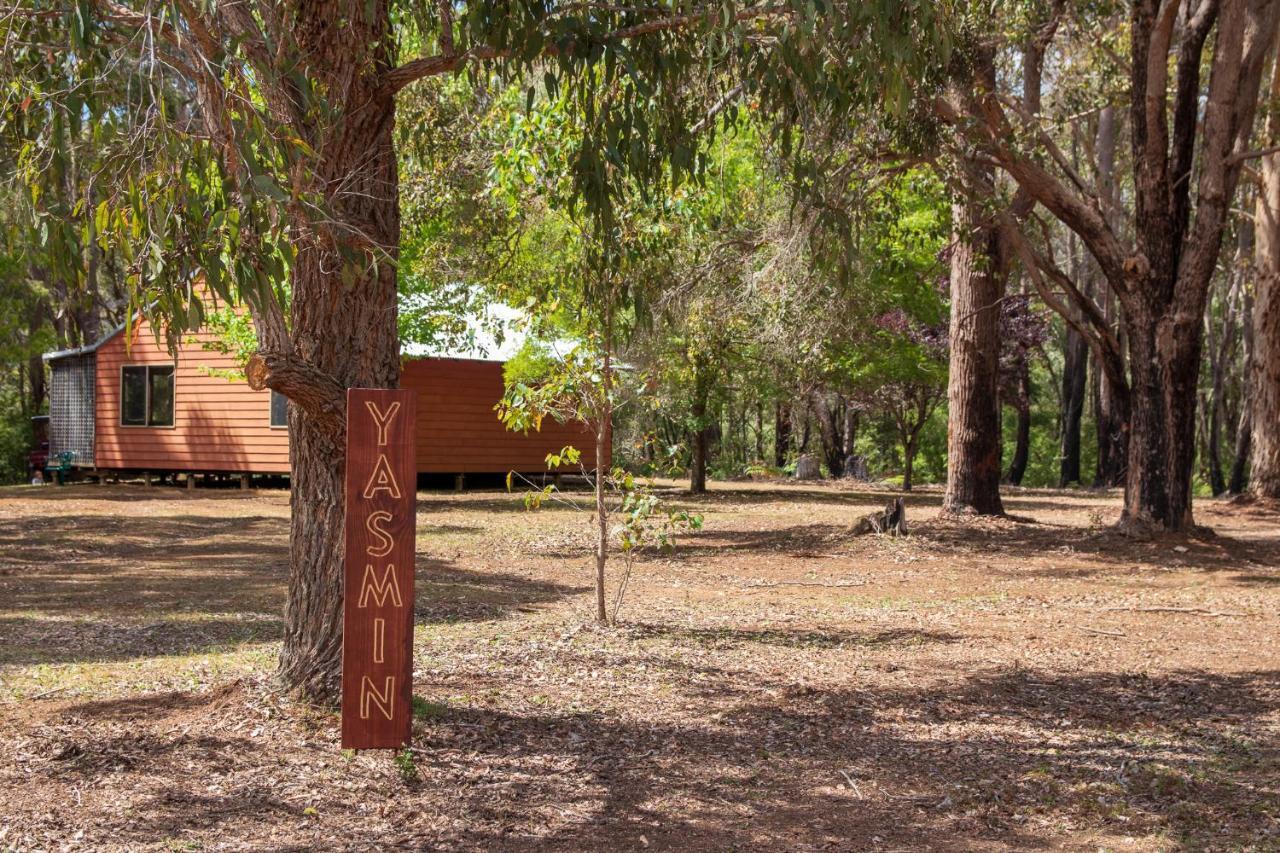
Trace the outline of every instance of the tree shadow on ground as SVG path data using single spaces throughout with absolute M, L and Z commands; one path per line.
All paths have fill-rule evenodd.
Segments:
M 214 652 L 252 643 L 270 642 L 280 638 L 288 568 L 287 524 L 280 518 L 253 516 L 232 519 L 183 516 L 137 519 L 88 515 L 72 520 L 0 521 L 0 648 L 0 664 L 10 665 L 108 661 Z M 419 554 L 417 558 L 418 620 L 425 622 L 489 619 L 582 592 L 582 588 L 497 571 L 473 570 Z
M 743 628 L 730 627 L 712 628 L 696 628 L 646 623 L 634 623 L 626 626 L 627 635 L 635 639 L 665 638 L 697 646 L 721 649 L 757 645 L 799 649 L 840 649 L 858 647 L 918 646 L 928 643 L 951 643 L 962 639 L 956 634 L 909 629 L 893 629 L 871 632 L 835 629 Z
M 614 845 L 709 850 L 770 845 L 864 849 L 928 843 L 962 848 L 998 842 L 1022 849 L 1044 846 L 1064 825 L 1102 827 L 1121 834 L 1179 839 L 1188 846 L 1248 846 L 1267 841 L 1274 801 L 1264 781 L 1278 768 L 1276 746 L 1239 737 L 1280 709 L 1277 672 L 1229 676 L 1187 671 L 1159 681 L 1123 674 L 1062 675 L 1028 670 L 965 679 L 927 689 L 793 689 L 776 698 L 745 698 L 700 724 L 650 726 L 593 714 L 531 715 L 459 710 L 423 730 L 424 749 L 475 750 L 486 764 L 518 775 L 543 765 L 572 766 L 576 791 L 603 791 L 587 814 L 552 836 L 485 834 L 485 828 L 523 823 L 542 809 L 573 808 L 574 796 L 553 781 L 522 784 L 517 796 L 494 796 L 492 789 L 463 789 L 459 812 L 469 816 L 469 838 L 480 846 L 588 849 L 582 839 L 608 839 Z
M 1069 568 L 1024 566 L 993 570 L 1011 576 L 1041 575 L 1051 577 L 1084 577 L 1121 566 L 1146 571 L 1153 565 L 1213 571 L 1241 571 L 1253 566 L 1280 566 L 1280 537 L 1246 540 L 1225 535 L 1169 540 L 1141 541 L 1124 535 L 1111 528 L 1088 528 L 1048 523 L 1024 524 L 1003 520 L 986 524 L 936 519 L 917 524 L 911 531 L 913 537 L 934 547 L 960 554 L 982 553 L 1020 558 L 1049 556 L 1059 552 L 1073 564 Z M 1083 555 L 1095 565 L 1081 564 L 1078 558 Z
M 813 687 L 783 673 L 776 683 L 742 684 L 742 673 L 710 665 L 670 676 L 698 702 L 697 714 L 674 720 L 590 710 L 550 711 L 514 700 L 495 707 L 448 707 L 415 723 L 416 783 L 337 761 L 312 776 L 311 764 L 333 753 L 327 738 L 289 717 L 270 723 L 286 739 L 302 737 L 308 748 L 281 753 L 277 741 L 232 735 L 246 725 L 245 697 L 176 694 L 70 705 L 38 739 L 42 760 L 26 769 L 30 783 L 69 778 L 88 788 L 132 786 L 127 815 L 94 826 L 122 844 L 209 833 L 291 847 L 310 835 L 296 805 L 301 799 L 326 819 L 348 844 L 495 850 L 724 849 L 1054 848 L 1074 833 L 1153 839 L 1174 848 L 1256 849 L 1274 842 L 1274 778 L 1280 766 L 1273 721 L 1280 708 L 1280 670 L 1225 675 L 1190 669 L 1155 678 L 1124 672 L 1065 673 L 1032 669 L 995 670 L 918 685 L 869 680 L 833 687 Z M 762 634 L 748 629 L 735 642 L 761 642 Z M 369 815 L 393 816 L 379 825 Z
M 46 486 L 36 487 L 24 486 L 0 487 L 0 501 L 9 498 L 30 502 L 47 502 L 53 505 L 74 501 L 90 502 L 95 501 L 130 503 L 158 501 L 163 502 L 198 501 L 251 501 L 255 498 L 269 495 L 278 496 L 282 503 L 287 501 L 288 490 L 242 490 L 238 486 L 201 487 L 193 489 L 171 484 L 147 486 L 136 483 L 86 484 L 80 483 L 63 486 Z

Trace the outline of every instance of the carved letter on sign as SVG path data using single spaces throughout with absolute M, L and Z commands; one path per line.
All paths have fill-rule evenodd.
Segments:
M 415 453 L 415 395 L 408 390 L 349 389 L 347 400 L 347 432 L 344 617 L 342 676 L 342 748 L 399 748 L 409 742 L 411 717 L 416 458 Z

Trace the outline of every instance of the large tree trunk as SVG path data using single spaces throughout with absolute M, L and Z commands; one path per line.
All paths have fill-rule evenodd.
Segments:
M 1196 396 L 1201 350 L 1199 317 L 1181 321 L 1167 316 L 1158 318 L 1132 310 L 1126 317 L 1129 334 L 1132 406 L 1125 505 L 1121 520 L 1122 528 L 1139 533 L 1154 530 L 1184 530 L 1192 527 L 1191 492 L 1195 448 Z
M 1258 497 L 1280 498 L 1280 154 L 1271 154 L 1261 158 L 1259 165 L 1261 175 L 1255 215 L 1255 262 L 1257 278 L 1252 318 L 1252 350 L 1247 379 L 1251 407 L 1250 491 Z M 1267 145 L 1280 140 L 1280 118 L 1273 114 L 1267 120 Z M 1280 62 L 1278 60 L 1272 87 L 1273 96 L 1280 96 Z
M 991 197 L 991 175 L 989 167 L 973 163 L 967 165 L 978 175 L 977 186 L 953 207 L 953 247 L 950 262 L 950 352 L 948 394 L 948 468 L 943 513 L 1003 515 L 999 487 L 1001 472 L 1000 417 L 998 394 L 999 322 L 1003 280 L 998 271 L 998 241 L 996 227 L 984 216 L 983 201 Z
M 1234 155 L 1248 147 L 1264 64 L 1275 42 L 1278 8 L 1271 0 L 1224 0 L 1219 4 L 1206 4 L 1180 43 L 1172 134 L 1163 107 L 1168 26 L 1154 0 L 1134 4 L 1132 84 L 1135 95 L 1130 112 L 1135 165 L 1135 223 L 1140 253 L 1124 260 L 1122 275 L 1114 282 L 1124 287 L 1126 325 L 1129 335 L 1132 405 L 1129 464 L 1121 528 L 1136 531 L 1190 529 L 1193 525 L 1191 498 L 1195 440 L 1197 382 L 1202 351 L 1202 319 L 1242 161 Z M 1201 48 L 1216 17 L 1217 22 L 1208 88 L 1200 106 Z
M 298 8 L 295 30 L 299 46 L 320 86 L 345 94 L 342 116 L 309 122 L 299 128 L 319 155 L 315 185 L 324 195 L 331 224 L 296 223 L 297 258 L 292 278 L 291 329 L 286 339 L 278 318 L 259 305 L 255 313 L 269 385 L 290 397 L 291 518 L 290 571 L 279 676 L 286 688 L 311 701 L 332 702 L 338 697 L 342 648 L 345 412 L 342 390 L 348 387 L 396 387 L 400 371 L 395 264 L 400 232 L 396 154 L 393 147 L 394 99 L 380 78 L 390 65 L 389 11 L 384 0 L 376 0 L 356 12 L 325 3 Z M 346 15 L 344 27 L 334 28 L 334 19 Z

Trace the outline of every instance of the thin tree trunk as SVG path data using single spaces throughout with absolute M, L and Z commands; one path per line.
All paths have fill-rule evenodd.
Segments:
M 1222 326 L 1220 332 L 1213 330 L 1211 311 L 1206 317 L 1206 334 L 1211 352 L 1210 363 L 1211 388 L 1208 399 L 1202 402 L 1204 409 L 1205 460 L 1212 493 L 1216 498 L 1228 489 L 1221 458 L 1222 424 L 1225 415 L 1227 375 L 1228 366 L 1234 355 L 1237 318 L 1235 308 L 1243 284 L 1237 271 L 1226 296 L 1222 312 Z M 1239 271 L 1242 266 L 1246 249 L 1244 231 L 1239 236 L 1236 263 L 1232 265 Z
M 911 492 L 914 484 L 914 461 L 918 453 L 919 445 L 919 434 L 924 422 L 920 421 L 913 429 L 909 429 L 907 433 L 903 438 L 904 462 L 903 491 Z
M 757 462 L 762 464 L 764 460 L 763 408 L 762 402 L 757 401 L 755 407 L 755 457 Z
M 950 353 L 948 395 L 948 474 L 942 512 L 990 515 L 1004 514 L 998 487 L 1001 473 L 1000 418 L 998 395 L 999 321 L 1003 282 L 999 274 L 997 229 L 985 217 L 983 202 L 991 196 L 991 169 L 972 162 L 967 166 L 978 175 L 977 185 L 953 209 L 953 246 L 950 263 Z
M 791 439 L 791 405 L 776 401 L 775 407 L 774 456 L 775 467 L 782 468 L 786 465 Z
M 1240 407 L 1235 436 L 1233 462 L 1227 488 L 1229 494 L 1238 495 L 1244 492 L 1248 484 L 1248 468 L 1251 451 L 1253 404 L 1252 396 L 1253 336 L 1253 296 L 1246 287 L 1243 298 L 1242 319 L 1242 362 L 1244 366 Z
M 843 470 L 843 459 L 841 451 L 841 435 L 836 410 L 831 406 L 826 393 L 822 390 L 816 390 L 812 396 L 812 404 L 819 426 L 820 442 L 831 478 L 840 478 Z
M 1064 355 L 1064 364 L 1062 378 L 1061 456 L 1059 486 L 1064 487 L 1081 481 L 1081 426 L 1088 373 L 1088 346 L 1083 336 L 1068 326 Z
M 846 459 L 855 455 L 858 426 L 858 410 L 856 406 L 851 404 L 846 408 L 842 436 L 842 453 Z
M 707 449 L 709 428 L 694 430 L 693 436 L 690 481 L 690 491 L 694 494 L 701 494 L 706 492 L 707 468 Z
M 1025 353 L 1021 353 L 1018 361 L 1017 388 L 1015 404 L 1016 422 L 1014 451 L 1007 476 L 1008 482 L 1013 485 L 1021 485 L 1028 464 L 1031 423 L 1031 410 L 1030 406 L 1032 391 L 1029 366 Z
M 605 346 L 602 371 L 602 397 L 601 412 L 597 425 L 595 485 L 595 505 L 597 525 L 595 568 L 596 619 L 602 625 L 608 625 L 608 615 L 606 603 L 606 565 L 608 553 L 608 512 L 605 487 L 611 460 L 607 456 L 611 449 L 613 408 L 612 401 L 612 307 L 605 306 Z
M 694 375 L 694 397 L 691 408 L 694 424 L 692 444 L 690 479 L 690 491 L 694 494 L 706 493 L 706 485 L 709 445 L 712 429 L 707 417 L 709 391 L 709 378 L 703 362 L 695 358 L 693 365 Z
M 1124 485 L 1127 469 L 1129 414 L 1129 387 L 1127 381 L 1127 366 L 1123 361 L 1123 354 L 1100 355 L 1095 389 L 1095 413 L 1097 461 L 1093 486 L 1106 488 Z M 1108 105 L 1100 111 L 1095 145 L 1096 151 L 1099 194 L 1105 201 L 1105 218 L 1113 229 L 1117 226 L 1115 212 L 1120 208 L 1115 178 L 1115 160 L 1117 136 L 1116 110 Z M 1096 281 L 1105 321 L 1121 340 L 1121 350 L 1124 343 L 1123 325 L 1119 319 L 1119 306 L 1109 283 L 1097 268 L 1097 261 L 1090 257 L 1091 268 L 1098 273 Z M 1108 357 L 1112 360 L 1104 363 L 1103 357 Z
M 1124 484 L 1127 474 L 1128 458 L 1130 406 L 1130 389 L 1126 379 L 1127 365 L 1104 363 L 1100 359 L 1095 388 L 1095 410 L 1097 453 L 1097 463 L 1093 485 L 1102 488 L 1118 487 Z M 1098 283 L 1103 292 L 1103 305 L 1107 322 L 1117 323 L 1118 307 L 1108 284 L 1103 280 Z M 1123 344 L 1124 336 L 1122 324 L 1118 324 L 1121 328 L 1119 334 Z

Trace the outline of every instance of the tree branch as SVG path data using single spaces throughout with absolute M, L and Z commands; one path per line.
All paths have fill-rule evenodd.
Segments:
M 472 60 L 502 59 L 511 56 L 509 51 L 485 45 L 479 45 L 460 52 L 453 52 L 450 38 L 448 45 L 442 39 L 442 52 L 438 55 L 414 59 L 388 71 L 383 77 L 383 85 L 394 92 L 419 79 L 456 71 Z M 667 17 L 613 30 L 596 37 L 589 37 L 590 42 L 606 43 L 628 40 L 659 32 L 681 29 L 702 21 L 714 21 L 721 15 L 720 7 L 705 7 L 687 14 Z M 732 19 L 734 23 L 763 18 L 790 17 L 793 13 L 787 6 L 761 5 L 746 8 L 734 14 Z M 542 52 L 541 56 L 550 57 L 573 51 L 577 45 L 572 43 L 563 49 L 556 45 L 548 45 Z

